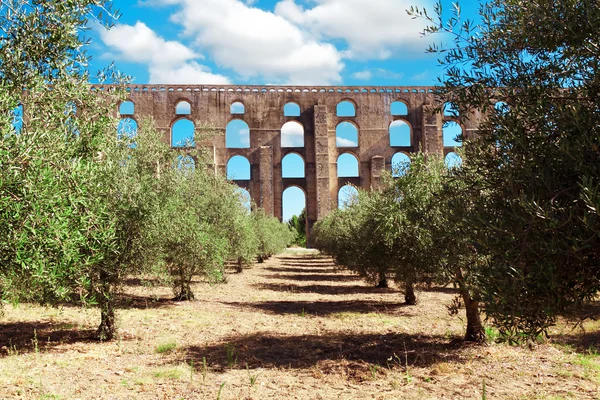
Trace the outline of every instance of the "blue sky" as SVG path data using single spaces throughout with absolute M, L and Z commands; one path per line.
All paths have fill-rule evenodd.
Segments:
M 433 11 L 433 0 L 130 0 L 116 0 L 112 3 L 123 15 L 110 32 L 96 25 L 89 33 L 93 42 L 88 51 L 93 58 L 90 67 L 91 71 L 99 70 L 114 61 L 118 69 L 131 76 L 136 83 L 186 84 L 315 84 L 332 85 L 433 85 L 442 73 L 435 56 L 424 53 L 430 43 L 442 41 L 442 36 L 422 38 L 420 34 L 425 25 L 424 21 L 411 19 L 405 11 L 413 5 Z M 478 6 L 478 1 L 470 0 L 462 4 L 464 16 L 472 17 Z M 350 126 L 347 131 L 342 133 L 343 142 L 350 148 L 354 139 Z M 289 138 L 291 144 L 300 137 L 297 127 L 291 126 Z M 284 219 L 297 212 L 289 205 Z M 443 0 L 446 14 L 453 3 Z M 402 127 L 397 127 L 400 139 Z M 240 133 L 245 128 L 235 127 Z

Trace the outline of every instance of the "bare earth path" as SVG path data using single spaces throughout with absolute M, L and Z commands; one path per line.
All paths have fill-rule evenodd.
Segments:
M 336 270 L 330 259 L 305 252 L 288 252 L 240 274 L 230 275 L 226 285 L 194 284 L 197 301 L 180 303 L 170 301 L 170 288 L 141 286 L 139 280 L 130 280 L 120 313 L 120 339 L 109 344 L 91 340 L 99 312 L 73 307 L 54 309 L 29 305 L 7 306 L 0 322 L 0 398 L 53 399 L 414 399 L 482 399 L 484 390 L 488 399 L 600 399 L 600 360 L 594 347 L 600 338 L 599 324 L 593 321 L 585 325 L 585 332 L 564 327 L 555 328 L 552 342 L 531 349 L 498 344 L 475 346 L 460 342 L 464 322 L 460 317 L 449 317 L 446 307 L 455 295 L 450 289 L 436 288 L 420 293 L 420 305 L 409 307 L 402 304 L 403 295 L 396 290 L 372 288 L 348 272 Z

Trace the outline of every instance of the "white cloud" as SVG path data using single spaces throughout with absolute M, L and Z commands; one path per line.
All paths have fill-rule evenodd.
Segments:
M 119 52 L 113 56 L 123 60 L 138 63 L 143 63 L 148 65 L 150 83 L 179 84 L 205 83 L 218 84 L 229 83 L 229 79 L 224 76 L 211 73 L 210 69 L 198 63 L 195 59 L 203 58 L 202 56 L 181 43 L 174 41 L 167 41 L 159 36 L 151 29 L 143 23 L 138 21 L 135 25 L 115 25 L 110 31 L 99 27 L 101 40 L 113 50 Z
M 250 146 L 250 130 L 248 129 L 241 129 L 239 132 L 239 136 L 240 142 L 243 146 Z
M 372 79 L 373 75 L 371 71 L 369 70 L 365 70 L 363 71 L 357 72 L 353 74 L 353 77 L 356 79 L 363 80 L 367 81 Z
M 155 0 L 150 4 L 178 4 L 182 8 L 172 16 L 171 20 L 183 26 L 185 35 L 192 38 L 195 45 L 204 51 L 208 51 L 219 66 L 233 69 L 242 79 L 260 78 L 264 80 L 279 83 L 312 84 L 327 84 L 338 83 L 342 80 L 340 74 L 344 67 L 341 52 L 331 44 L 320 41 L 307 31 L 302 29 L 282 16 L 251 6 L 241 0 Z
M 344 54 L 350 58 L 377 58 L 382 59 L 389 58 L 393 52 L 398 50 L 416 52 L 423 52 L 427 44 L 425 40 L 420 40 L 420 33 L 426 25 L 424 21 L 419 19 L 412 19 L 405 11 L 413 5 L 421 5 L 418 0 L 314 0 L 317 4 L 313 7 L 305 9 L 293 0 L 282 0 L 276 5 L 275 13 L 318 36 L 322 36 L 328 38 L 345 40 L 348 44 L 348 51 Z
M 281 147 L 304 147 L 304 128 L 299 123 L 293 122 L 289 122 L 284 124 L 281 130 Z
M 355 142 L 351 140 L 339 137 L 337 137 L 336 140 L 336 146 L 339 147 L 358 147 L 358 144 Z

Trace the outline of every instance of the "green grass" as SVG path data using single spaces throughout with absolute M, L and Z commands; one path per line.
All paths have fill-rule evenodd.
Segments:
M 155 348 L 155 352 L 159 354 L 165 353 L 169 353 L 177 348 L 177 344 L 174 342 L 167 342 L 169 343 L 164 343 L 159 345 Z

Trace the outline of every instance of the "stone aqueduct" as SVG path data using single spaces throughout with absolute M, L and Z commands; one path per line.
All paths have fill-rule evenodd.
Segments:
M 306 207 L 309 232 L 315 222 L 337 207 L 339 189 L 348 183 L 367 189 L 377 186 L 384 170 L 391 169 L 392 157 L 399 152 L 410 154 L 421 149 L 427 153 L 434 153 L 444 156 L 455 149 L 444 145 L 441 131 L 446 120 L 453 119 L 460 123 L 464 135 L 468 137 L 475 132 L 475 118 L 465 118 L 461 121 L 433 110 L 439 103 L 432 87 L 359 87 L 271 86 L 129 85 L 127 90 L 136 110 L 129 117 L 136 120 L 145 117 L 151 117 L 170 143 L 172 126 L 184 116 L 176 114 L 176 106 L 183 101 L 190 103 L 190 113 L 184 117 L 193 121 L 207 123 L 216 127 L 220 133 L 205 144 L 214 156 L 214 166 L 217 171 L 225 173 L 228 160 L 237 155 L 245 156 L 250 162 L 251 174 L 249 181 L 235 181 L 239 186 L 247 189 L 253 201 L 270 214 L 282 219 L 282 194 L 288 187 L 297 186 L 306 194 Z M 235 119 L 242 119 L 250 127 L 250 146 L 246 148 L 227 148 L 225 134 L 226 124 Z M 282 126 L 288 121 L 296 121 L 304 127 L 304 147 L 282 147 L 280 138 Z M 305 163 L 305 178 L 282 178 L 282 160 L 289 152 L 301 155 Z M 358 147 L 336 147 L 336 126 L 348 120 L 358 128 Z M 359 178 L 337 178 L 337 156 L 351 152 L 359 161 Z M 389 128 L 395 120 L 405 121 L 410 127 L 410 144 L 406 146 L 391 146 Z M 336 112 L 337 104 L 347 100 L 355 106 L 355 117 L 339 117 Z M 295 102 L 300 108 L 300 115 L 295 117 L 284 116 L 284 105 Z M 406 105 L 405 115 L 392 115 L 391 104 L 398 100 Z M 243 115 L 232 114 L 230 106 L 238 101 L 246 108 Z M 94 87 L 93 90 L 107 90 L 107 87 Z

